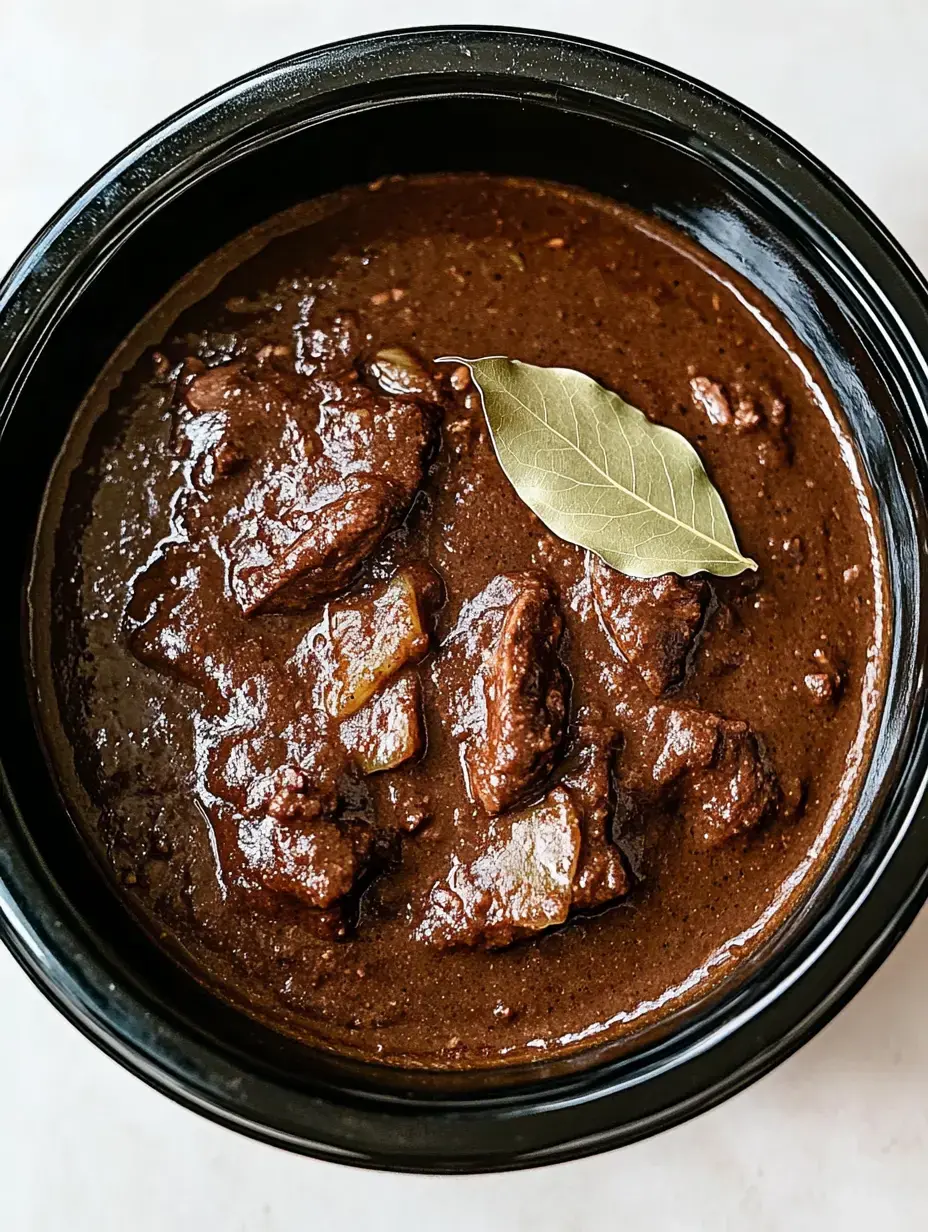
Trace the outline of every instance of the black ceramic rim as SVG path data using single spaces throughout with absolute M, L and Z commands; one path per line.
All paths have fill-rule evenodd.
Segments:
M 525 1167 L 587 1155 L 647 1136 L 710 1108 L 771 1069 L 826 1023 L 886 957 L 928 895 L 928 825 L 922 811 L 928 729 L 922 674 L 915 671 L 903 761 L 897 765 L 879 840 L 857 859 L 852 876 L 784 960 L 762 971 L 736 1009 L 704 1016 L 697 1027 L 635 1058 L 604 1064 L 568 1081 L 482 1096 L 463 1094 L 438 1099 L 323 1087 L 284 1091 L 261 1073 L 246 1073 L 218 1051 L 183 1038 L 115 983 L 29 850 L 28 832 L 3 775 L 0 823 L 0 936 L 36 984 L 83 1033 L 138 1076 L 186 1106 L 255 1138 L 319 1157 L 362 1166 L 421 1172 L 469 1172 Z M 43 334 L 88 277 L 86 259 L 143 221 L 147 208 L 219 157 L 228 157 L 245 125 L 307 100 L 324 113 L 327 97 L 362 85 L 371 99 L 388 86 L 414 98 L 425 80 L 448 79 L 447 93 L 525 96 L 557 101 L 565 90 L 638 111 L 671 126 L 696 153 L 704 149 L 759 194 L 772 194 L 802 218 L 804 228 L 870 306 L 904 387 L 910 484 L 918 488 L 923 509 L 928 437 L 928 290 L 910 260 L 861 203 L 820 163 L 759 117 L 707 87 L 653 62 L 593 43 L 526 31 L 462 27 L 403 31 L 343 42 L 277 62 L 210 94 L 145 135 L 75 195 L 35 239 L 0 286 L 0 430 Z M 922 621 L 905 649 L 915 663 L 925 663 Z M 927 571 L 923 559 L 912 566 L 912 583 L 920 595 Z

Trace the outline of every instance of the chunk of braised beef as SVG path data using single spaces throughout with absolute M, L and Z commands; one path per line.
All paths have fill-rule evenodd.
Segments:
M 201 361 L 178 381 L 179 409 L 175 431 L 180 454 L 188 460 L 193 486 L 203 488 L 247 470 L 247 486 L 235 486 L 236 501 L 215 541 L 229 572 L 233 591 L 245 613 L 298 609 L 346 588 L 363 561 L 406 510 L 421 483 L 428 454 L 434 442 L 434 407 L 421 397 L 385 397 L 359 383 L 354 375 L 330 367 L 309 379 L 293 369 L 289 349 L 267 345 L 256 354 L 204 369 Z M 302 370 L 316 373 L 316 364 Z
M 294 704 L 294 682 L 278 664 L 266 664 L 229 694 L 221 708 L 205 707 L 197 721 L 198 762 L 196 790 L 211 823 L 213 842 L 224 884 L 247 892 L 258 890 L 294 897 L 313 909 L 330 908 L 348 895 L 367 868 L 374 836 L 358 806 L 347 757 L 329 734 L 326 721 L 310 709 L 304 716 Z
M 239 547 L 231 573 L 232 590 L 245 614 L 301 610 L 314 602 L 345 589 L 363 562 L 377 546 L 392 523 L 396 513 L 395 495 L 389 485 L 371 475 L 352 476 L 339 494 L 307 515 L 304 521 L 305 529 L 277 552 L 272 547 L 270 527 Z
M 657 697 L 683 680 L 689 658 L 704 620 L 710 596 L 709 587 L 704 581 L 667 574 L 651 579 L 638 579 L 627 576 L 612 568 L 591 552 L 588 557 L 590 577 L 595 603 L 602 620 L 623 655 L 636 669 L 651 692 Z
M 442 949 L 459 946 L 499 948 L 565 921 L 571 906 L 574 880 L 581 848 L 581 827 L 571 794 L 558 786 L 538 806 L 491 820 L 476 850 L 454 855 L 448 874 L 433 885 L 416 932 L 417 938 Z
M 428 400 L 410 397 L 392 397 L 376 393 L 359 383 L 319 379 L 317 384 L 322 400 L 317 430 L 325 457 L 340 477 L 358 473 L 374 475 L 386 481 L 393 490 L 399 506 L 406 507 L 422 483 L 425 465 L 435 440 L 436 408 Z
M 204 586 L 204 574 L 211 569 L 220 569 L 218 560 L 186 543 L 169 543 L 164 545 L 134 585 L 126 611 L 127 638 L 130 649 L 139 661 L 154 669 L 201 688 L 208 687 L 216 671 L 221 670 L 223 645 L 219 616 L 203 598 L 209 588 Z
M 311 412 L 305 404 L 307 391 L 291 372 L 266 365 L 254 357 L 227 362 L 181 378 L 178 383 L 180 404 L 175 434 L 180 454 L 196 463 L 193 480 L 201 487 L 241 471 L 252 461 L 262 456 L 262 439 L 269 423 L 279 425 L 282 433 L 287 423 L 295 423 Z M 307 435 L 311 453 L 319 451 L 316 443 Z
M 581 848 L 572 888 L 571 904 L 573 908 L 584 909 L 600 907 L 628 893 L 629 881 L 622 855 L 612 840 L 612 829 L 616 808 L 613 763 L 618 742 L 618 734 L 612 731 L 585 727 L 578 734 L 579 751 L 575 764 L 569 767 L 562 780 L 562 786 L 568 789 L 580 819 L 581 831 Z
M 567 679 L 557 653 L 564 626 L 554 586 L 544 573 L 528 571 L 520 574 L 502 575 L 489 585 L 506 594 L 508 601 L 497 612 L 497 633 L 486 650 L 477 681 L 483 717 L 466 741 L 465 756 L 472 792 L 490 815 L 504 812 L 549 774 L 563 740 L 567 710 Z
M 287 439 L 291 455 L 278 464 L 261 468 L 248 492 L 230 541 L 222 549 L 229 562 L 233 592 L 246 613 L 300 609 L 346 588 L 362 563 L 406 510 L 420 486 L 434 438 L 433 409 L 412 399 L 380 397 L 361 385 L 321 379 L 313 384 L 318 405 L 315 427 L 301 434 L 295 426 Z
M 330 790 L 319 791 L 311 786 L 309 776 L 303 771 L 294 767 L 286 767 L 278 774 L 276 789 L 267 806 L 267 816 L 281 822 L 296 822 L 307 824 L 333 814 L 337 804 L 336 795 Z
M 372 845 L 372 832 L 366 825 L 339 817 L 340 798 L 331 776 L 335 766 L 327 761 L 314 767 L 314 773 L 288 764 L 275 774 L 274 791 L 255 817 L 246 801 L 255 782 L 249 778 L 243 783 L 242 800 L 237 802 L 238 823 L 232 833 L 222 827 L 216 834 L 224 868 L 230 873 L 240 864 L 245 885 L 256 885 L 273 893 L 287 894 L 314 908 L 328 908 L 349 894 L 366 868 Z M 243 761 L 231 748 L 233 765 Z M 260 743 L 250 750 L 253 755 L 260 747 Z
M 372 844 L 372 833 L 367 827 L 356 824 L 343 824 L 320 815 L 308 821 L 298 817 L 282 819 L 269 813 L 266 817 L 240 828 L 240 843 L 250 875 L 266 890 L 294 896 L 310 906 L 321 909 L 329 907 L 349 894 L 365 867 Z
M 780 796 L 776 776 L 760 740 L 746 722 L 691 708 L 656 706 L 651 711 L 641 751 L 655 786 L 674 790 L 676 803 L 689 824 L 696 846 L 709 849 L 760 824 L 771 812 Z

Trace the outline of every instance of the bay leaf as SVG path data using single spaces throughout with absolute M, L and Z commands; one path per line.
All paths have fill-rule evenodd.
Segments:
M 686 577 L 702 570 L 720 576 L 733 576 L 758 565 L 741 553 L 726 509 L 693 446 L 677 431 L 650 422 L 643 413 L 578 370 L 534 366 L 503 357 L 453 360 L 466 365 L 478 390 L 500 464 L 519 496 L 557 536 L 597 553 L 609 565 L 632 577 L 647 578 L 670 572 Z

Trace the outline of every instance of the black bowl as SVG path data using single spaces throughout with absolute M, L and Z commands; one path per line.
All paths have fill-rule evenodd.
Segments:
M 98 1045 L 153 1085 L 213 1119 L 265 1140 L 328 1159 L 397 1170 L 448 1172 L 517 1168 L 591 1153 L 654 1133 L 718 1102 L 774 1066 L 827 1021 L 886 956 L 928 893 L 928 821 L 920 807 L 926 766 L 926 494 L 928 300 L 922 279 L 883 228 L 829 172 L 782 134 L 732 101 L 659 65 L 597 45 L 529 32 L 474 28 L 408 31 L 347 42 L 288 59 L 216 91 L 141 139 L 77 194 L 36 239 L 0 287 L 0 524 L 4 529 L 7 583 L 0 590 L 0 653 L 8 714 L 1 735 L 0 935 L 45 994 Z M 113 350 L 177 278 L 234 235 L 300 200 L 388 173 L 469 169 L 544 177 L 604 193 L 669 219 L 748 278 L 776 304 L 822 366 L 844 408 L 883 518 L 892 606 L 892 655 L 881 727 L 857 811 L 825 874 L 784 928 L 719 994 L 656 1034 L 554 1065 L 460 1075 L 391 1070 L 325 1055 L 260 1026 L 218 1000 L 163 954 L 121 905 L 73 827 L 58 797 L 33 720 L 24 650 L 23 588 L 43 489 L 72 415 Z

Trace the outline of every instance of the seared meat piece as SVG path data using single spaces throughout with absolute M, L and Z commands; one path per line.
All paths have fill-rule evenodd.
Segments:
M 365 475 L 349 477 L 341 494 L 306 516 L 307 528 L 277 555 L 268 551 L 266 539 L 259 536 L 242 546 L 231 572 L 231 587 L 244 613 L 298 610 L 310 606 L 313 601 L 338 592 L 346 587 L 362 562 L 378 544 L 390 526 L 397 512 L 394 494 L 388 485 L 374 477 Z
M 182 378 L 176 431 L 179 452 L 186 459 L 193 486 L 202 489 L 227 476 L 235 481 L 214 508 L 217 525 L 212 539 L 227 570 L 232 591 L 245 614 L 300 609 L 346 588 L 360 565 L 405 511 L 422 482 L 425 463 L 434 439 L 433 407 L 422 398 L 382 396 L 358 382 L 353 373 L 308 378 L 295 372 L 287 348 L 264 347 L 257 356 L 233 361 Z M 198 519 L 204 512 L 190 505 Z
M 702 580 L 684 579 L 668 574 L 651 579 L 631 578 L 612 568 L 591 552 L 588 557 L 592 589 L 597 608 L 603 622 L 624 656 L 637 670 L 652 693 L 657 697 L 684 678 L 688 657 L 703 621 L 709 597 L 709 587 Z
M 375 475 L 389 484 L 399 507 L 406 507 L 421 484 L 427 455 L 434 441 L 434 406 L 424 399 L 378 395 L 363 385 L 346 381 L 320 380 L 316 383 L 322 397 L 317 430 L 324 454 L 340 478 L 359 473 Z
M 426 458 L 433 439 L 431 414 L 424 404 L 408 399 L 379 397 L 362 386 L 319 381 L 320 398 L 316 435 L 323 453 L 312 457 L 308 447 L 285 468 L 265 468 L 249 491 L 242 510 L 241 525 L 227 549 L 233 590 L 245 613 L 297 609 L 344 589 L 360 565 L 409 505 L 422 480 Z
M 581 749 L 577 764 L 569 769 L 561 783 L 569 792 L 580 818 L 582 838 L 580 856 L 572 887 L 571 907 L 583 909 L 601 906 L 626 894 L 630 886 L 621 853 L 611 840 L 611 829 L 615 811 L 615 798 L 612 769 L 616 740 L 616 733 L 583 728 L 578 736 Z
M 580 852 L 581 838 L 579 819 L 568 791 L 556 787 L 542 803 L 526 811 L 496 818 L 489 823 L 483 844 L 477 852 L 455 855 L 448 875 L 432 887 L 424 914 L 417 930 L 417 937 L 441 948 L 457 946 L 500 948 L 531 934 L 565 921 L 571 905 L 573 883 Z
M 125 620 L 128 644 L 137 659 L 148 666 L 202 689 L 207 689 L 221 676 L 228 676 L 225 651 L 227 632 L 222 618 L 224 613 L 208 597 L 215 586 L 221 583 L 221 564 L 213 554 L 186 543 L 168 543 L 163 545 L 153 560 L 135 582 L 126 611 Z M 238 657 L 235 668 L 246 671 L 252 652 L 251 647 Z
M 262 434 L 268 422 L 283 424 L 300 414 L 306 391 L 292 374 L 269 367 L 260 361 L 237 360 L 194 374 L 192 380 L 182 374 L 180 384 L 181 406 L 178 413 L 177 436 L 179 452 L 193 461 L 196 486 L 207 487 L 216 480 L 238 472 L 262 454 Z
M 368 825 L 342 815 L 341 789 L 344 760 L 335 748 L 317 743 L 319 736 L 291 721 L 284 739 L 265 733 L 283 730 L 288 716 L 284 677 L 276 675 L 271 681 L 273 696 L 263 698 L 261 691 L 245 686 L 232 702 L 236 715 L 199 723 L 203 766 L 197 793 L 208 808 L 220 867 L 225 884 L 294 896 L 312 908 L 328 908 L 347 895 L 366 868 L 374 836 Z M 301 763 L 281 761 L 296 752 Z
M 265 889 L 294 896 L 316 909 L 328 907 L 349 893 L 363 868 L 370 849 L 372 836 L 369 828 L 359 825 L 344 825 L 319 817 L 308 823 L 284 821 L 269 814 L 260 821 L 240 826 L 239 843 L 249 872 Z
M 549 773 L 563 738 L 566 715 L 566 677 L 557 652 L 564 625 L 553 585 L 543 572 L 530 571 L 497 577 L 471 605 L 479 623 L 472 644 L 484 652 L 475 683 L 477 719 L 466 742 L 465 758 L 472 792 L 490 815 L 505 811 Z
M 202 644 L 207 623 L 200 605 L 202 564 L 187 545 L 170 544 L 166 546 L 136 581 L 125 613 L 129 626 L 129 643 L 135 657 L 148 666 L 196 685 L 203 683 Z
M 682 813 L 690 824 L 697 846 L 710 848 L 757 825 L 773 807 L 779 795 L 776 777 L 757 738 L 746 722 L 726 719 L 712 712 L 658 705 L 651 712 L 641 750 L 654 784 L 663 788 L 674 786 Z

